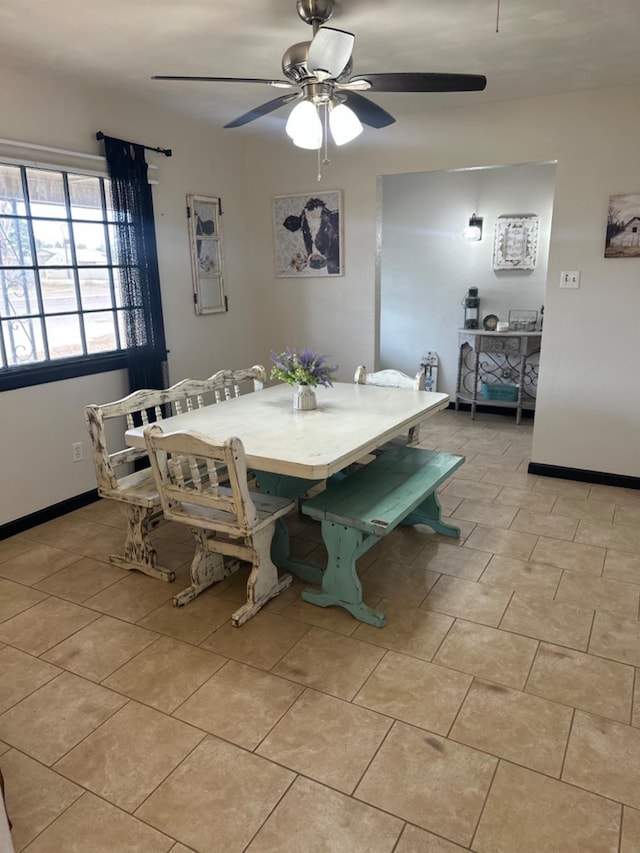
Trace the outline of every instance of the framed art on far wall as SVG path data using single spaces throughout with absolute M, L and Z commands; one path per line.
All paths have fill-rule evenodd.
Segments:
M 538 217 L 534 215 L 522 215 L 516 216 L 507 215 L 498 217 L 495 225 L 493 263 L 494 270 L 534 270 L 537 258 L 538 232 Z
M 227 302 L 224 283 L 224 263 L 220 199 L 216 197 L 207 197 L 195 195 L 187 195 L 187 213 L 192 265 L 193 294 L 195 314 L 221 313 L 227 311 Z
M 617 258 L 640 257 L 640 193 L 632 194 L 611 196 L 609 200 L 604 258 Z
M 275 273 L 277 277 L 307 278 L 314 277 L 339 276 L 344 275 L 344 262 L 342 240 L 342 194 L 339 190 L 274 197 L 273 204 L 275 255 Z

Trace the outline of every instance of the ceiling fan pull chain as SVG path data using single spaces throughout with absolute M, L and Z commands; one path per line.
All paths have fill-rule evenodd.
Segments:
M 496 25 L 496 33 L 500 32 L 499 31 L 499 27 L 500 7 L 500 0 L 497 0 L 497 4 Z
M 324 107 L 323 124 L 323 139 L 317 150 L 317 181 L 321 181 L 322 177 L 322 171 L 321 166 L 330 164 L 330 160 L 328 156 L 328 105 L 327 103 L 317 105 L 316 109 L 320 112 Z M 322 144 L 324 141 L 324 157 L 321 159 Z
M 328 124 L 329 104 L 325 102 L 324 107 L 324 155 L 323 164 L 327 165 L 331 162 L 328 156 L 328 143 L 329 129 Z

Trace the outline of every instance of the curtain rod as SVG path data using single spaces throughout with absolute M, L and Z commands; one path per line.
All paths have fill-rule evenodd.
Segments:
M 172 157 L 172 150 L 159 147 L 154 147 L 143 145 L 141 147 L 148 150 L 163 154 L 167 157 Z M 96 134 L 96 139 L 101 140 L 105 139 L 106 135 L 101 131 L 97 131 Z M 124 142 L 126 144 L 133 144 L 126 140 L 124 140 L 117 138 L 111 137 L 109 138 L 115 139 L 120 142 Z

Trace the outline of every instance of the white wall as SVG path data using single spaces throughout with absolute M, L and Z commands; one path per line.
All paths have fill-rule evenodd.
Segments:
M 246 233 L 246 163 L 243 139 L 197 124 L 106 92 L 91 92 L 38 76 L 33 78 L 4 69 L 0 91 L 1 137 L 90 153 L 101 153 L 94 134 L 97 130 L 153 146 L 173 148 L 172 158 L 149 153 L 147 161 L 158 165 L 159 185 L 153 188 L 162 293 L 171 380 L 206 376 L 223 367 L 251 365 L 267 358 L 258 336 L 260 312 L 253 311 L 255 292 L 249 273 Z M 115 399 L 128 391 L 122 371 L 0 393 L 0 439 L 2 450 L 2 480 L 4 487 L 0 492 L 0 525 L 96 487 L 94 473 L 82 417 L 83 405 Z M 226 279 L 230 305 L 229 314 L 194 316 L 186 208 L 186 193 L 219 196 L 223 199 Z M 70 158 L 0 147 L 0 155 L 44 158 L 72 167 Z M 84 441 L 85 462 L 72 464 L 71 443 Z M 93 163 L 76 161 L 74 165 L 88 167 Z
M 532 309 L 539 312 L 545 296 L 552 213 L 555 166 L 550 164 L 533 164 L 500 168 L 443 172 L 428 172 L 386 176 L 382 180 L 382 240 L 380 259 L 380 357 L 378 367 L 395 367 L 413 375 L 419 368 L 422 357 L 429 350 L 436 351 L 440 358 L 438 390 L 453 395 L 455 391 L 458 355 L 456 330 L 463 325 L 464 314 L 461 302 L 469 287 L 477 287 L 480 295 L 479 321 L 490 312 L 507 321 L 510 309 Z M 535 270 L 493 270 L 493 239 L 495 222 L 500 215 L 534 213 L 540 218 L 537 260 Z M 474 212 L 483 217 L 483 236 L 481 241 L 468 243 L 463 236 L 463 231 Z
M 366 130 L 368 147 L 357 141 L 330 154 L 333 161 L 318 185 L 315 154 L 294 149 L 285 138 L 261 139 L 208 128 L 114 95 L 71 89 L 54 80 L 3 71 L 0 98 L 3 137 L 95 152 L 95 130 L 174 149 L 174 158 L 152 157 L 160 165 L 160 184 L 155 193 L 160 266 L 172 378 L 206 375 L 225 364 L 239 365 L 268 360 L 268 350 L 289 344 L 315 346 L 339 362 L 341 378 L 349 380 L 357 363 L 374 364 L 377 356 L 376 231 L 376 178 L 381 175 L 558 160 L 545 311 L 545 333 L 533 453 L 533 461 L 640 477 L 640 395 L 636 371 L 640 283 L 640 260 L 604 260 L 604 231 L 609 194 L 638 192 L 637 141 L 640 137 L 640 93 L 635 87 L 491 104 L 405 116 L 385 131 Z M 71 444 L 79 436 L 78 405 L 112 399 L 123 383 L 117 374 L 0 394 L 0 434 L 4 488 L 0 493 L 0 525 L 94 487 L 92 463 L 71 464 Z M 273 194 L 305 193 L 316 187 L 344 190 L 345 277 L 299 281 L 274 277 L 271 202 Z M 184 203 L 187 192 L 223 196 L 225 253 L 230 314 L 194 317 Z M 558 290 L 560 269 L 582 269 L 581 290 Z
M 344 190 L 346 275 L 339 279 L 295 281 L 275 278 L 272 271 L 272 230 L 268 223 L 272 194 L 309 191 L 315 186 L 315 155 L 293 149 L 284 138 L 273 142 L 250 140 L 248 169 L 253 199 L 249 222 L 254 239 L 253 274 L 269 295 L 269 314 L 263 318 L 275 346 L 289 342 L 311 344 L 339 360 L 342 378 L 348 378 L 357 363 L 373 364 L 376 356 L 376 177 L 382 175 L 544 161 L 558 161 L 545 304 L 544 342 L 533 448 L 534 462 L 640 477 L 640 394 L 636 368 L 640 286 L 640 259 L 603 259 L 604 235 L 609 194 L 638 191 L 637 141 L 640 137 L 640 91 L 625 87 L 402 116 L 396 125 L 381 131 L 365 130 L 372 147 L 356 142 L 332 153 L 320 187 Z M 558 290 L 561 269 L 582 269 L 580 290 Z

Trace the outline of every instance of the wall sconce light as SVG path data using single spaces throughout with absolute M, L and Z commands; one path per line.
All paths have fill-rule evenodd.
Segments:
M 468 227 L 464 229 L 463 234 L 464 238 L 469 242 L 474 242 L 482 240 L 483 222 L 483 217 L 477 217 L 474 212 L 469 220 Z

